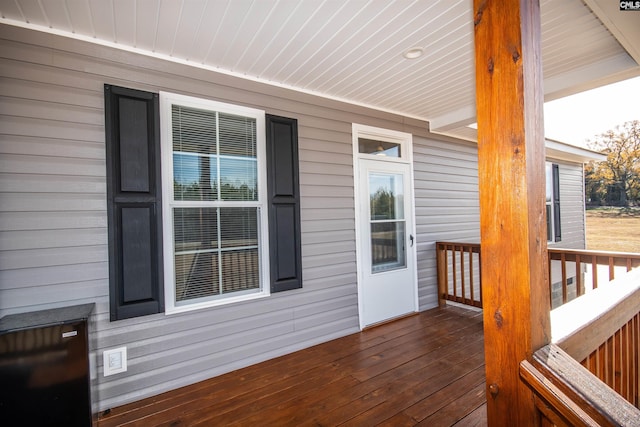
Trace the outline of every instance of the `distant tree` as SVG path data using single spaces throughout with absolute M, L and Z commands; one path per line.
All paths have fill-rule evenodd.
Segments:
M 391 192 L 384 188 L 380 188 L 371 196 L 370 205 L 372 219 L 396 219 L 395 206 L 395 195 Z
M 585 169 L 585 193 L 592 202 L 597 201 L 610 205 L 629 206 L 629 204 L 637 204 L 640 200 L 640 121 L 634 120 L 623 124 L 596 137 L 595 141 L 589 141 L 589 147 L 607 155 L 607 159 L 602 162 L 588 164 Z
M 606 199 L 606 187 L 597 172 L 598 166 L 597 162 L 591 161 L 585 165 L 584 170 L 585 192 L 586 201 L 587 205 L 593 205 L 598 206 L 604 204 Z

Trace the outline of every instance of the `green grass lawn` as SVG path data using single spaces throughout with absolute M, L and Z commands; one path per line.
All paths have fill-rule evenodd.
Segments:
M 586 212 L 586 226 L 587 250 L 595 250 L 640 253 L 640 208 L 619 208 L 601 207 L 603 208 L 588 209 Z

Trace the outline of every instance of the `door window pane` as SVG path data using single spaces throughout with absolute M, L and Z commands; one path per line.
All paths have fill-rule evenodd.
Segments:
M 405 222 L 380 222 L 371 224 L 371 247 L 372 273 L 376 273 L 398 269 L 406 267 L 405 250 L 404 242 L 405 240 Z
M 404 219 L 404 214 L 403 175 L 397 174 L 371 173 L 369 177 L 370 203 L 371 221 L 381 220 Z
M 383 173 L 369 173 L 371 253 L 372 274 L 406 267 L 405 250 L 405 229 L 404 212 L 403 175 L 399 174 Z
M 370 154 L 389 157 L 400 158 L 402 154 L 401 151 L 401 145 L 397 143 L 382 141 L 375 140 L 363 138 L 359 138 L 358 141 L 359 153 L 364 154 Z

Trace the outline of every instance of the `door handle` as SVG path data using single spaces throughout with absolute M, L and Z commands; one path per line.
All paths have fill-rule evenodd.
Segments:
M 411 233 L 410 235 L 410 247 L 413 247 L 414 241 L 414 237 Z

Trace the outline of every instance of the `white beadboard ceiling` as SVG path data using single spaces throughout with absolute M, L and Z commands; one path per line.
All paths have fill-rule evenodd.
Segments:
M 96 0 L 0 0 L 0 22 L 73 37 L 135 51 L 260 81 L 429 121 L 432 130 L 467 137 L 466 125 L 475 121 L 472 0 Z M 541 0 L 543 68 L 545 79 L 545 99 L 550 100 L 640 74 L 640 12 L 620 12 L 617 1 L 607 0 L 557 0 Z M 403 59 L 402 52 L 414 46 L 424 47 L 424 56 L 414 60 Z

